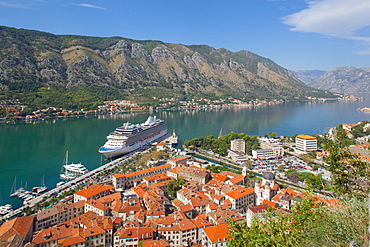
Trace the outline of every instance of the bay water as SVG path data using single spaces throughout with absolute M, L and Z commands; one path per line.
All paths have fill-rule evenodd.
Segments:
M 33 123 L 0 124 L 0 204 L 10 203 L 15 207 L 20 207 L 21 199 L 9 197 L 13 183 L 16 176 L 17 187 L 26 187 L 30 190 L 35 186 L 39 186 L 43 176 L 49 189 L 55 187 L 56 183 L 60 181 L 59 176 L 67 149 L 69 153 L 69 162 L 81 162 L 90 170 L 102 165 L 104 158 L 98 152 L 99 147 L 103 145 L 106 140 L 106 136 L 117 127 L 126 122 L 135 123 L 141 123 L 147 119 L 150 113 L 126 113 L 128 114 L 104 115 L 77 118 L 51 119 Z M 218 109 L 211 109 L 155 112 L 151 114 L 165 120 L 168 132 L 175 130 L 181 142 L 189 139 L 211 135 L 217 137 L 222 129 L 222 135 L 230 132 L 243 133 L 250 135 L 264 135 L 271 131 L 275 132 L 279 135 L 308 134 L 322 134 L 332 127 L 342 123 L 352 123 L 370 119 L 370 115 L 355 109 L 366 106 L 370 107 L 370 101 L 368 96 L 364 101 L 328 101 L 323 103 L 317 102 L 299 102 L 253 107 L 234 107 Z

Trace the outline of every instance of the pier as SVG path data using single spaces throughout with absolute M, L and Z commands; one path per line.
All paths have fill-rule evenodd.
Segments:
M 74 179 L 67 182 L 61 186 L 52 189 L 28 201 L 26 205 L 24 205 L 19 208 L 14 210 L 7 214 L 0 216 L 0 220 L 8 220 L 18 216 L 22 216 L 24 212 L 28 208 L 32 208 L 38 203 L 43 202 L 43 200 L 54 195 L 56 195 L 79 183 L 85 183 L 87 179 L 91 179 L 94 176 L 102 172 L 107 169 L 111 169 L 116 167 L 127 161 L 137 152 L 141 150 L 145 151 L 150 149 L 152 145 L 146 145 L 148 146 L 142 147 L 114 160 L 93 170 Z M 171 140 L 172 134 L 167 133 L 167 134 L 155 140 L 156 142 L 167 141 Z

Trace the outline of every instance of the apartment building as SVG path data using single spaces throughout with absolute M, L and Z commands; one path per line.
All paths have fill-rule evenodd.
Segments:
M 84 214 L 84 209 L 85 205 L 84 201 L 80 201 L 72 204 L 60 202 L 49 208 L 43 209 L 36 214 L 34 226 L 35 230 L 38 231 L 61 223 L 69 220 L 80 215 Z
M 242 139 L 234 139 L 233 141 L 232 139 L 230 146 L 230 150 L 245 154 L 245 141 Z
M 296 145 L 295 152 L 299 153 L 300 154 L 305 154 L 309 152 L 312 152 L 317 150 L 317 140 L 315 137 L 307 135 L 298 135 L 296 138 Z
M 79 191 L 74 194 L 74 202 L 92 200 L 96 200 L 102 197 L 104 197 L 114 192 L 114 188 L 112 186 L 108 185 L 105 185 L 93 184 Z
M 284 149 L 281 147 L 271 147 L 273 148 L 266 149 L 262 149 L 252 150 L 252 155 L 254 159 L 269 159 L 273 158 L 282 157 L 284 154 Z
M 222 224 L 218 225 L 212 226 L 202 229 L 204 233 L 203 235 L 202 242 L 202 246 L 205 247 L 216 247 L 227 246 L 228 244 L 227 238 L 228 230 L 228 225 L 226 224 Z
M 232 208 L 232 209 L 236 210 L 241 213 L 245 213 L 248 207 L 254 206 L 255 204 L 255 197 L 254 188 L 251 187 L 247 188 L 238 185 L 238 189 L 229 192 L 225 194 L 225 198 L 229 200 L 231 202 Z
M 140 183 L 141 183 L 142 179 L 146 177 L 151 175 L 165 172 L 171 169 L 171 164 L 167 164 L 163 165 L 154 167 L 139 171 L 131 173 L 125 174 L 116 174 L 112 176 L 112 182 L 115 189 L 123 189 L 123 190 L 131 188 L 135 186 Z

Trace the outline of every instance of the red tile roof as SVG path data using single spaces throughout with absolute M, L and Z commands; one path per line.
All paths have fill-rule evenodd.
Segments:
M 79 195 L 87 199 L 88 199 L 99 194 L 108 190 L 113 190 L 114 188 L 113 186 L 107 185 L 92 184 L 92 185 L 85 188 L 81 190 L 76 192 L 76 193 L 74 194 Z
M 0 230 L 0 241 L 9 241 L 7 240 L 15 235 L 20 235 L 25 238 L 28 234 L 32 227 L 34 219 L 35 216 L 26 216 L 22 217 L 18 217 L 8 221 L 1 225 Z
M 317 139 L 315 137 L 303 134 L 304 135 L 298 135 L 297 138 L 306 139 L 306 140 L 313 139 Z
M 247 209 L 251 211 L 254 213 L 258 213 L 265 212 L 270 206 L 266 204 L 261 204 L 256 206 L 250 207 Z
M 210 174 L 212 175 L 212 179 L 224 182 L 229 179 L 227 176 L 215 173 Z
M 203 228 L 204 233 L 206 234 L 208 238 L 213 244 L 217 243 L 226 242 L 227 240 L 228 229 L 228 225 L 226 224 L 222 224 L 218 225 L 212 226 L 205 228 Z
M 140 242 L 142 245 L 142 247 L 168 247 L 170 246 L 168 242 L 164 239 L 159 239 L 161 240 L 151 240 Z
M 150 168 L 146 169 L 131 173 L 125 174 L 114 174 L 113 177 L 118 178 L 124 177 L 128 178 L 139 175 L 151 172 L 152 171 L 156 171 L 164 168 L 168 168 L 171 167 L 171 164 L 167 163 L 167 164 Z
M 254 188 L 250 187 L 249 188 L 245 188 L 240 186 L 241 187 L 236 190 L 234 190 L 226 194 L 226 196 L 228 196 L 233 199 L 236 200 L 249 195 L 250 194 L 254 193 Z

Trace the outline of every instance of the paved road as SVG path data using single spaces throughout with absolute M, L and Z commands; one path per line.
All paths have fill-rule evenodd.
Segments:
M 65 191 L 69 188 L 79 183 L 87 183 L 86 179 L 90 179 L 94 176 L 97 175 L 107 169 L 111 169 L 116 167 L 120 165 L 131 158 L 133 154 L 141 150 L 148 150 L 152 147 L 149 145 L 136 150 L 135 150 L 128 154 L 122 157 L 116 159 L 91 171 L 79 177 L 74 179 L 67 182 L 61 186 L 52 189 L 28 201 L 27 204 L 7 214 L 0 217 L 0 220 L 7 219 L 20 215 L 28 208 L 34 207 L 38 203 L 42 202 L 45 199 L 51 196 L 55 196 L 61 192 Z M 169 133 L 164 136 L 157 139 L 154 141 L 160 142 L 169 139 L 172 135 Z
M 244 166 L 233 162 L 234 161 L 224 158 L 219 158 L 201 153 L 195 152 L 198 156 L 202 156 L 208 159 L 216 161 L 220 163 L 224 163 L 224 164 L 233 166 L 238 168 L 241 170 L 242 170 Z M 307 187 L 282 179 L 278 178 L 276 178 L 276 181 L 280 183 L 291 187 L 298 190 L 302 190 L 306 191 L 307 189 Z M 315 190 L 315 192 L 320 193 L 326 195 L 331 194 L 333 193 L 329 191 L 319 190 Z M 261 173 L 256 172 L 252 170 L 246 169 L 250 172 L 258 176 L 258 177 L 262 177 L 263 174 Z

